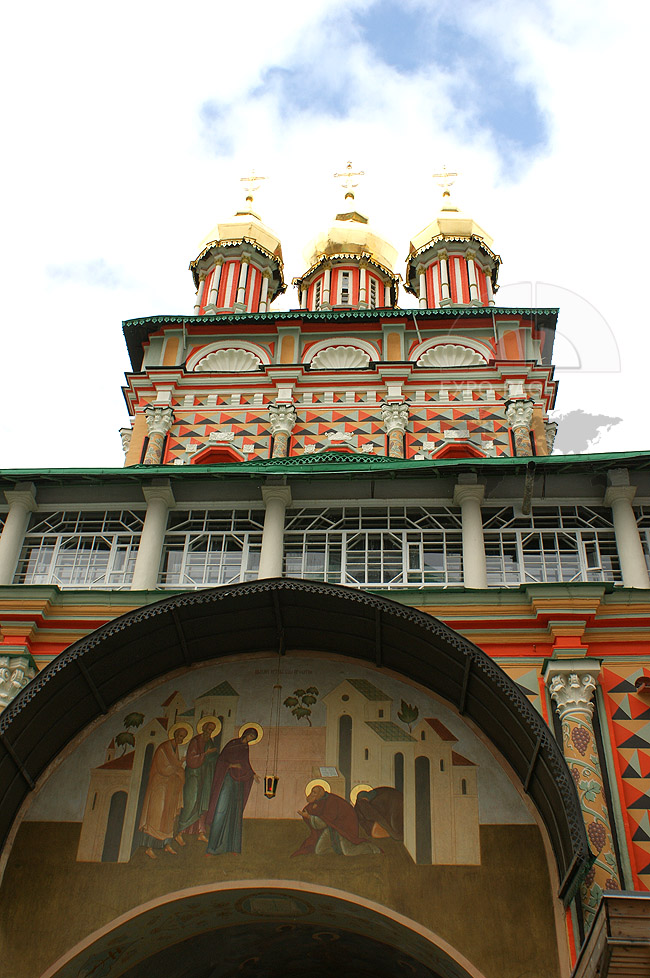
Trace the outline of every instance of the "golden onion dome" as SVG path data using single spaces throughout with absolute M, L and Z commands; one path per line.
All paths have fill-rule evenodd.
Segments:
M 218 223 L 201 242 L 199 248 L 199 255 L 203 254 L 209 246 L 226 246 L 245 241 L 257 246 L 264 252 L 282 262 L 282 253 L 280 240 L 276 233 L 262 222 L 258 214 L 250 210 L 237 211 L 231 219 Z
M 443 206 L 436 218 L 411 240 L 409 251 L 410 255 L 421 252 L 431 243 L 442 238 L 453 240 L 458 239 L 481 239 L 489 252 L 493 243 L 492 237 L 470 217 L 464 214 L 452 203 L 447 193 L 443 200 Z
M 304 250 L 303 255 L 308 270 L 325 258 L 342 257 L 365 257 L 374 262 L 394 277 L 395 273 L 394 269 L 397 256 L 397 250 L 369 226 L 367 217 L 354 210 L 344 213 L 339 213 L 329 228 L 316 236 Z

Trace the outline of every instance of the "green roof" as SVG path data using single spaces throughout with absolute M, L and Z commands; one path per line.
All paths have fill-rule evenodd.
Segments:
M 384 701 L 392 699 L 375 686 L 366 680 L 360 679 L 348 679 L 349 684 L 353 686 L 358 691 L 368 700 L 373 701 Z
M 400 476 L 435 477 L 458 471 L 479 471 L 487 475 L 491 470 L 524 469 L 530 464 L 539 469 L 573 470 L 587 469 L 604 472 L 618 464 L 638 469 L 650 468 L 650 450 L 589 454 L 518 457 L 503 456 L 484 458 L 418 460 L 334 452 L 213 465 L 167 465 L 151 466 L 139 465 L 116 468 L 0 469 L 0 485 L 10 489 L 17 482 L 38 480 L 45 484 L 60 485 L 76 483 L 95 485 L 107 482 L 136 482 L 143 484 L 154 478 L 164 478 L 174 482 L 182 479 L 211 481 L 227 477 L 253 478 L 271 475 L 312 478 L 327 474 L 356 478 L 361 472 L 375 475 L 384 474 L 388 477 Z
M 201 694 L 199 698 L 211 696 L 237 696 L 239 695 L 230 684 L 229 682 L 225 681 Z
M 392 721 L 366 721 L 366 725 L 370 727 L 382 740 L 389 742 L 416 742 L 414 738 Z

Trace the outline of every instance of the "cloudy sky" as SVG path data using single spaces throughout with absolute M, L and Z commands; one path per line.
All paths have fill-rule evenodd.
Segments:
M 117 430 L 128 422 L 120 389 L 128 362 L 121 320 L 160 313 L 191 313 L 194 292 L 188 266 L 206 232 L 241 202 L 240 177 L 253 168 L 269 177 L 256 201 L 263 218 L 282 238 L 287 278 L 302 272 L 302 248 L 337 210 L 342 194 L 332 176 L 350 160 L 366 173 L 357 203 L 406 258 L 409 241 L 438 211 L 440 190 L 430 176 L 444 164 L 461 174 L 453 190 L 457 203 L 489 231 L 503 260 L 499 304 L 561 306 L 556 358 L 560 390 L 556 411 L 567 418 L 557 438 L 564 451 L 650 449 L 645 408 L 649 315 L 647 259 L 647 5 L 629 0 L 493 0 L 489 3 L 466 0 L 330 0 L 175 4 L 117 0 L 111 5 L 36 0 L 5 13 L 0 66 L 3 97 L 2 319 L 3 380 L 0 389 L 0 466 L 7 467 L 118 466 L 124 462 Z M 277 309 L 296 305 L 292 288 Z

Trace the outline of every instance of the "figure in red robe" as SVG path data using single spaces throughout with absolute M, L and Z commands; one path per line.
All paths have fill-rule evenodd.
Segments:
M 207 854 L 241 853 L 243 813 L 253 782 L 261 780 L 251 767 L 249 756 L 249 744 L 257 739 L 258 731 L 251 727 L 244 730 L 241 736 L 229 741 L 223 749 L 217 761 L 213 780 L 209 806 L 205 818 L 205 825 L 210 827 Z
M 320 855 L 330 851 L 347 856 L 354 856 L 366 854 L 378 854 L 383 851 L 374 843 L 361 837 L 358 817 L 352 805 L 340 796 L 325 791 L 322 785 L 315 785 L 308 796 L 305 808 L 299 813 L 311 830 L 309 836 L 293 856 L 313 853 Z

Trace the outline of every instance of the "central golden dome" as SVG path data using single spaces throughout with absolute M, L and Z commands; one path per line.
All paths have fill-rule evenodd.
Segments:
M 323 258 L 350 256 L 359 257 L 364 256 L 377 264 L 392 275 L 397 257 L 397 250 L 369 226 L 367 217 L 355 210 L 338 214 L 329 228 L 316 236 L 304 250 L 303 256 L 309 270 Z

